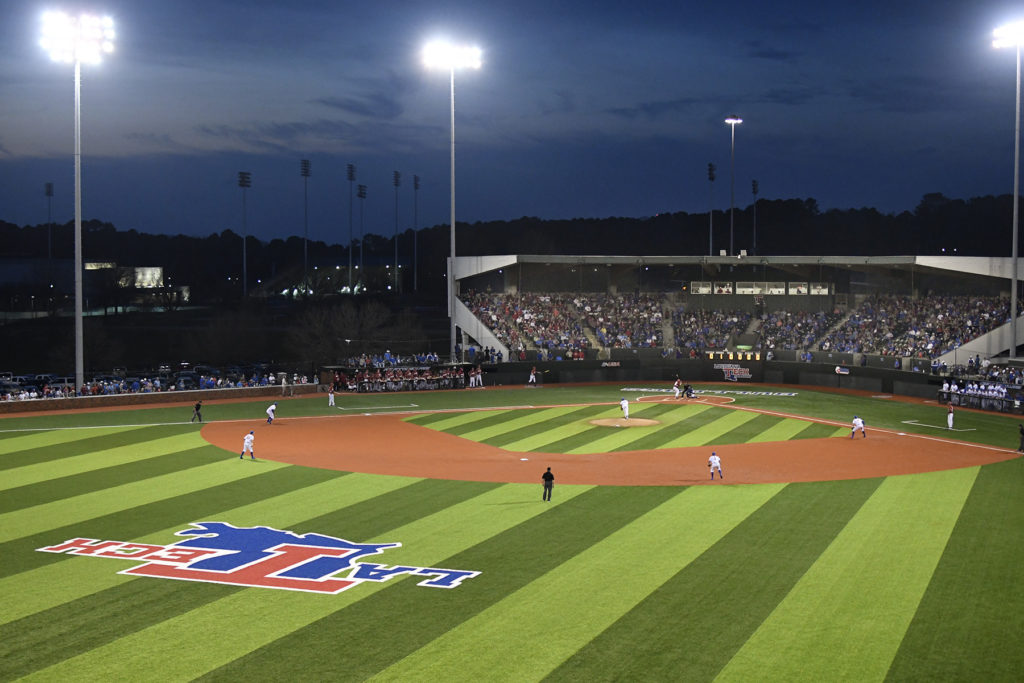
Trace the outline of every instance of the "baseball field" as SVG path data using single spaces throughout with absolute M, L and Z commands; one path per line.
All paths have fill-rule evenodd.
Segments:
M 266 401 L 205 401 L 203 425 L 189 422 L 192 404 L 0 418 L 0 680 L 551 680 L 737 681 L 1020 680 L 1024 670 L 1024 465 L 1018 453 L 1018 420 L 1004 415 L 959 409 L 949 430 L 943 405 L 885 395 L 734 383 L 702 386 L 696 399 L 674 400 L 664 385 L 641 383 L 340 396 L 331 408 L 325 395 L 282 399 L 273 425 L 265 421 Z M 541 501 L 541 475 L 550 466 L 556 478 L 551 502 Z M 707 458 L 719 454 L 725 479 L 710 481 Z M 243 435 L 255 433 L 255 459 L 239 457 Z M 849 438 L 852 416 L 865 418 L 867 437 Z M 628 421 L 618 404 L 629 399 Z

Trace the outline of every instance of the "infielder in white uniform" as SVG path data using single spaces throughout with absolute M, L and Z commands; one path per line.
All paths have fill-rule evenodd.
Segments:
M 243 437 L 243 447 L 240 455 L 240 459 L 244 459 L 244 453 L 248 450 L 252 459 L 254 459 L 254 432 L 251 431 Z
M 276 402 L 270 405 L 266 410 L 267 418 L 267 424 L 271 424 L 275 417 L 277 406 Z
M 855 434 L 858 430 L 862 432 L 862 436 L 866 438 L 866 432 L 863 420 L 855 415 L 852 421 L 851 436 L 851 440 Z
M 722 472 L 720 459 L 714 451 L 709 458 L 708 463 L 711 479 L 713 482 L 716 469 L 719 474 L 720 479 L 724 479 L 724 476 Z
M 947 414 L 947 426 L 949 430 L 953 430 L 954 418 L 954 412 L 953 407 L 950 402 L 947 407 L 948 407 Z
M 333 384 L 328 388 L 328 403 L 329 407 L 335 407 L 335 396 Z
M 622 398 L 620 401 L 620 406 L 624 416 L 624 419 L 629 420 L 629 404 L 626 398 Z

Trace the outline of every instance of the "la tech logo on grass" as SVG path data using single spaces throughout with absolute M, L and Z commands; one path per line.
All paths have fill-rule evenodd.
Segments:
M 379 583 L 406 574 L 429 577 L 416 585 L 439 588 L 455 588 L 465 580 L 477 576 L 481 572 L 398 565 L 390 566 L 354 560 L 380 554 L 387 549 L 401 547 L 400 543 L 360 544 L 334 537 L 311 533 L 302 535 L 267 527 L 238 527 L 222 522 L 199 522 L 175 535 L 193 537 L 172 545 L 156 545 L 75 537 L 60 544 L 36 549 L 41 552 L 140 561 L 144 563 L 117 573 L 137 576 L 335 594 L 367 581 Z M 336 576 L 347 571 L 344 577 Z

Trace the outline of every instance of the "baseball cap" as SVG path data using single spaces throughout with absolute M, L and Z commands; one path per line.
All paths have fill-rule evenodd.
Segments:
M 254 431 L 250 431 L 250 434 L 254 434 Z

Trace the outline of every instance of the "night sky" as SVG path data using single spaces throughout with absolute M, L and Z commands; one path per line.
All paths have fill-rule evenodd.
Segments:
M 424 69 L 420 52 L 427 40 L 443 37 L 483 49 L 483 69 L 455 72 L 457 219 L 468 222 L 519 218 L 642 217 L 675 210 L 696 213 L 729 208 L 730 129 L 722 119 L 736 113 L 735 202 L 739 208 L 752 202 L 751 179 L 758 179 L 761 198 L 815 198 L 823 209 L 873 207 L 887 213 L 912 210 L 928 191 L 961 198 L 1012 192 L 1015 53 L 991 48 L 993 27 L 1024 17 L 1024 6 L 993 2 L 749 2 L 709 3 L 604 1 L 420 2 L 144 1 L 102 0 L 88 9 L 114 17 L 118 34 L 116 52 L 99 66 L 82 66 L 83 216 L 141 232 L 199 235 L 242 229 L 242 196 L 236 172 L 251 171 L 253 187 L 246 195 L 248 233 L 264 239 L 303 234 L 302 158 L 313 164 L 308 186 L 309 237 L 334 243 L 347 240 L 349 225 L 348 162 L 357 165 L 357 184 L 366 184 L 365 231 L 391 236 L 395 228 L 394 170 L 402 172 L 398 216 L 400 230 L 449 222 L 449 74 Z M 0 219 L 20 225 L 46 222 L 45 182 L 54 182 L 53 219 L 61 223 L 73 219 L 73 67 L 53 62 L 38 44 L 42 10 L 69 7 L 10 0 L 0 4 Z M 412 175 L 422 178 L 415 217 Z M 709 161 L 719 168 L 714 185 L 706 179 Z M 361 206 L 356 198 L 353 223 L 358 237 Z

